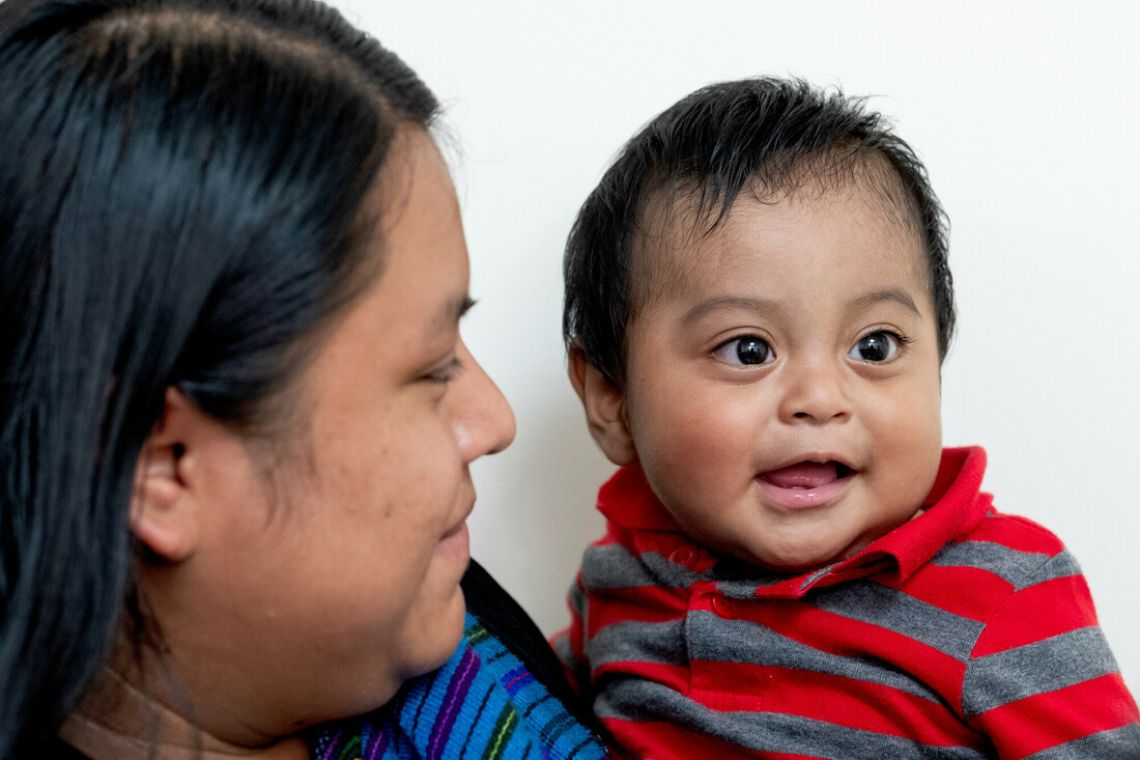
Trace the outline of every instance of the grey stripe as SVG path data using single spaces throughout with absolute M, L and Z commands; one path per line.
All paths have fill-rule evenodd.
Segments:
M 555 637 L 552 642 L 552 647 L 559 659 L 573 670 L 577 670 L 581 663 L 575 657 L 571 646 L 569 633 Z
M 655 623 L 635 621 L 624 621 L 607 626 L 586 643 L 586 654 L 593 670 L 612 662 L 631 661 L 678 665 L 688 665 L 684 635 L 684 619 Z
M 1140 758 L 1140 724 L 1133 723 L 1116 729 L 1099 732 L 1031 755 L 1028 760 L 1123 760 Z
M 675 723 L 689 730 L 749 749 L 759 751 L 793 753 L 831 760 L 872 760 L 916 758 L 927 760 L 984 760 L 985 755 L 969 748 L 925 745 L 905 738 L 856 729 L 795 715 L 761 712 L 716 712 L 657 683 L 633 679 L 613 679 L 595 701 L 595 710 L 600 717 L 639 720 L 662 720 Z
M 620 545 L 590 546 L 584 554 L 582 569 L 583 582 L 587 590 L 612 589 L 651 585 L 667 588 L 686 588 L 703 577 L 682 565 L 671 562 L 656 552 L 645 553 L 637 557 Z
M 553 640 L 553 648 L 557 656 L 565 667 L 573 674 L 579 689 L 586 690 L 588 687 L 590 674 L 588 664 L 576 658 L 572 649 L 569 634 L 559 636 Z
M 1026 587 L 1038 584 L 1055 579 L 1081 575 L 1082 570 L 1076 560 L 1067 550 L 1063 550 L 1045 563 L 1026 583 Z
M 932 558 L 931 563 L 942 567 L 969 567 L 984 570 L 999 576 L 1018 589 L 1025 587 L 1049 558 L 1047 554 L 1020 551 L 990 541 L 969 541 L 960 543 L 947 545 Z
M 1008 703 L 1038 694 L 1052 691 L 1119 671 L 1101 630 L 1097 627 L 1086 627 L 1010 650 L 974 659 L 968 665 L 963 684 L 963 709 L 967 717 L 972 717 Z
M 785 581 L 787 577 L 775 576 L 765 576 L 750 580 L 718 580 L 716 589 L 727 598 L 747 601 L 756 599 L 758 589 Z
M 868 581 L 825 589 L 806 599 L 817 608 L 852 619 L 872 624 L 898 633 L 921 642 L 965 663 L 984 627 L 983 623 L 943 610 L 900 591 Z
M 802 591 L 823 577 L 830 573 L 834 565 L 829 565 L 818 570 L 814 573 L 806 578 L 801 584 L 800 589 Z
M 938 704 L 945 704 L 938 694 L 911 676 L 892 667 L 883 661 L 837 655 L 821 651 L 787 637 L 765 626 L 747 621 L 725 620 L 707 612 L 695 612 L 688 617 L 687 633 L 690 659 L 751 664 L 805 670 L 893 688 Z
M 571 585 L 568 591 L 567 599 L 570 609 L 580 617 L 584 617 L 587 603 L 586 596 L 579 583 L 575 580 Z

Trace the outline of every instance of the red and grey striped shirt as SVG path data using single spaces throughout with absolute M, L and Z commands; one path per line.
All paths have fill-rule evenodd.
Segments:
M 572 624 L 553 643 L 621 750 L 633 756 L 659 758 L 729 757 L 870 759 L 897 758 L 1140 758 L 1140 717 L 1097 622 L 1089 590 L 1077 564 L 1054 535 L 1029 520 L 999 513 L 980 488 L 986 460 L 982 448 L 947 449 L 925 512 L 847 559 L 796 576 L 780 575 L 720 557 L 689 539 L 653 494 L 638 466 L 622 468 L 599 492 L 599 508 L 608 519 L 607 535 L 589 548 L 571 594 Z

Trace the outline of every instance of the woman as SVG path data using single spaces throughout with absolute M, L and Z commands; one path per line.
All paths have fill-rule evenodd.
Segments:
M 438 104 L 406 65 L 327 8 L 304 0 L 8 0 L 0 6 L 0 129 L 6 143 L 0 170 L 0 600 L 0 757 L 86 756 L 96 758 L 229 756 L 306 757 L 301 729 L 377 709 L 392 700 L 403 682 L 442 665 L 453 652 L 477 675 L 482 661 L 456 645 L 480 621 L 466 616 L 459 583 L 469 560 L 465 520 L 475 500 L 467 465 L 511 442 L 514 421 L 503 397 L 466 351 L 457 329 L 468 300 L 468 265 L 454 189 L 429 132 Z M 421 681 L 359 727 L 356 750 L 380 733 L 417 751 L 401 707 L 429 689 Z M 507 652 L 559 694 L 562 687 L 530 632 L 522 634 Z M 491 636 L 520 614 L 486 578 L 471 606 L 485 609 Z M 455 716 L 437 725 L 430 752 L 454 755 Z M 586 737 L 590 736 L 562 710 L 552 716 Z M 427 679 L 454 681 L 452 670 Z

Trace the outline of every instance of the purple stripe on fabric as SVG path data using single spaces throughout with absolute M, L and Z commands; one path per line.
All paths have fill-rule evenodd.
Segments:
M 376 760 L 382 757 L 387 747 L 388 741 L 389 731 L 386 726 L 379 726 L 377 735 L 370 738 L 369 745 L 367 748 L 367 752 L 363 760 Z
M 329 740 L 324 751 L 316 760 L 329 760 L 333 757 L 333 753 L 337 751 L 338 748 L 342 746 L 342 741 L 345 735 L 345 730 L 338 730 Z
M 456 672 L 451 680 L 437 719 L 432 729 L 427 752 L 429 758 L 441 756 L 443 747 L 447 741 L 458 716 L 459 708 L 465 699 L 478 668 L 479 660 L 472 649 L 467 647 L 457 666 Z

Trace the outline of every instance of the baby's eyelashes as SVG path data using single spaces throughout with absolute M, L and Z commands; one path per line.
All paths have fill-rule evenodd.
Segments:
M 865 335 L 857 341 L 849 353 L 849 357 L 858 361 L 872 363 L 885 363 L 894 360 L 911 340 L 901 334 L 891 330 L 877 330 Z
M 713 356 L 719 360 L 730 365 L 745 366 L 763 365 L 775 360 L 774 351 L 766 340 L 756 335 L 741 335 L 728 340 L 718 346 L 713 352 Z

